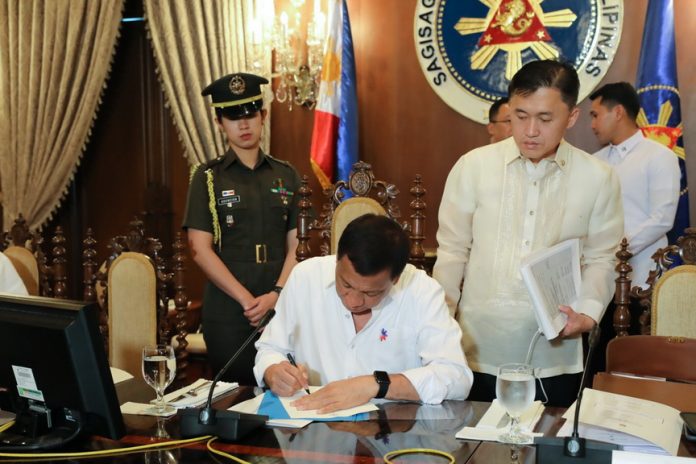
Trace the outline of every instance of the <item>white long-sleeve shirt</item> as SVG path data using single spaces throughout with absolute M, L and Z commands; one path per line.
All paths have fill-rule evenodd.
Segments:
M 668 244 L 666 234 L 673 226 L 678 204 L 681 175 L 677 157 L 673 152 L 663 145 L 644 137 L 641 131 L 637 130 L 635 134 L 617 146 L 608 145 L 594 155 L 612 165 L 620 180 L 624 211 L 624 228 L 630 251 L 634 256 L 630 261 L 633 271 L 631 276 L 633 284 L 644 286 L 653 263 L 651 258 L 654 252 Z
M 277 313 L 256 343 L 257 352 L 254 373 L 259 384 L 263 386 L 263 377 L 267 368 L 286 359 L 287 353 L 293 353 L 298 363 L 308 365 L 310 385 L 324 385 L 330 382 L 370 374 L 377 370 L 403 374 L 411 383 L 424 403 L 438 403 L 446 399 L 464 399 L 468 396 L 473 377 L 464 357 L 461 346 L 461 330 L 447 309 L 442 288 L 436 281 L 411 265 L 407 265 L 398 280 L 377 307 L 372 308 L 371 320 L 356 334 L 352 315 L 343 305 L 336 291 L 335 280 L 336 256 L 327 256 L 310 259 L 299 264 L 294 268 L 276 305 Z
M 535 164 L 521 156 L 513 137 L 503 141 L 474 150 L 459 159 L 448 176 L 439 212 L 438 249 L 433 275 L 444 287 L 451 312 L 458 306 L 458 319 L 463 329 L 463 344 L 468 362 L 474 371 L 495 375 L 500 364 L 524 361 L 530 341 L 538 328 L 530 299 L 519 272 L 521 259 L 532 251 L 549 247 L 567 239 L 579 238 L 581 246 L 581 287 L 579 300 L 573 309 L 599 321 L 614 292 L 615 252 L 623 233 L 623 215 L 618 178 L 607 164 L 562 141 L 554 158 L 547 158 Z M 582 368 L 581 337 L 538 341 L 531 361 L 542 377 L 580 372 Z

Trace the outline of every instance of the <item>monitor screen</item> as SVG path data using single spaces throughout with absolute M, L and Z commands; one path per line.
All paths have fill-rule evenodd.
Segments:
M 0 293 L 0 389 L 10 396 L 18 414 L 15 431 L 20 428 L 19 433 L 30 435 L 58 424 L 67 417 L 71 421 L 79 420 L 81 433 L 106 436 L 118 440 L 124 433 L 124 426 L 102 339 L 98 329 L 97 305 L 82 302 L 39 297 L 23 297 Z M 37 416 L 39 422 L 49 422 L 36 425 Z

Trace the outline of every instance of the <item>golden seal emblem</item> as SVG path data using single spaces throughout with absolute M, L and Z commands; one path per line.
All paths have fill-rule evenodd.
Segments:
M 236 95 L 240 95 L 245 92 L 246 86 L 244 79 L 238 75 L 234 75 L 230 80 L 229 84 L 229 88 L 232 94 Z

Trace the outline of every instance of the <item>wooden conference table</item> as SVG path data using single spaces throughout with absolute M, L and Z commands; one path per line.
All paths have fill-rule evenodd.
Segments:
M 255 463 L 383 463 L 382 456 L 390 451 L 407 448 L 430 448 L 447 452 L 453 455 L 457 463 L 535 463 L 535 446 L 515 447 L 498 443 L 460 440 L 455 438 L 455 433 L 463 427 L 475 425 L 488 408 L 488 403 L 464 401 L 447 401 L 438 406 L 391 402 L 381 405 L 379 413 L 372 412 L 368 421 L 356 422 L 315 422 L 302 429 L 263 428 L 259 429 L 237 443 L 214 442 L 214 447 L 244 460 Z M 167 438 L 153 438 L 159 434 L 179 439 L 178 418 L 160 419 L 154 417 L 125 415 L 127 434 L 119 442 L 97 437 L 85 442 L 83 449 L 93 450 L 147 444 Z M 181 448 L 147 452 L 116 457 L 81 459 L 78 462 L 168 464 L 234 462 L 209 454 L 203 442 Z M 536 429 L 550 436 L 555 435 L 562 422 L 563 409 L 547 407 Z M 216 401 L 216 408 L 226 408 L 255 395 L 252 387 L 243 387 Z M 120 400 L 145 401 L 144 395 L 152 396 L 151 392 L 136 385 L 118 387 Z M 428 463 L 444 463 L 445 458 L 421 455 L 398 457 L 397 462 Z M 696 444 L 682 440 L 679 456 L 696 456 Z

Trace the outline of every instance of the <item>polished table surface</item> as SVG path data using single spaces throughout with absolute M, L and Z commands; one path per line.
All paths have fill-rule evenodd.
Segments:
M 258 463 L 382 463 L 384 454 L 390 451 L 408 448 L 429 448 L 447 452 L 453 455 L 457 463 L 534 463 L 536 449 L 532 446 L 515 447 L 498 443 L 458 440 L 454 434 L 464 426 L 474 426 L 488 407 L 488 403 L 461 401 L 448 401 L 436 406 L 413 403 L 386 402 L 380 405 L 380 413 L 372 412 L 367 422 L 314 422 L 302 429 L 261 428 L 236 443 L 214 443 L 214 447 L 249 462 Z M 104 449 L 144 444 L 168 439 L 155 436 L 179 438 L 178 420 L 175 416 L 169 419 L 125 415 L 124 420 L 129 433 L 118 442 L 98 437 L 81 444 L 82 449 Z M 116 457 L 81 459 L 78 462 L 113 463 L 188 463 L 233 462 L 208 453 L 203 442 L 182 448 L 154 451 Z M 547 407 L 536 429 L 550 436 L 555 434 L 562 423 L 561 417 L 563 409 Z M 132 382 L 118 387 L 120 400 L 144 401 L 152 396 L 152 391 Z M 261 390 L 243 386 L 215 402 L 216 408 L 221 409 L 250 398 Z M 444 458 L 422 455 L 400 457 L 397 462 L 424 463 L 445 463 Z M 680 456 L 696 456 L 696 447 L 693 443 L 683 442 L 680 449 Z

